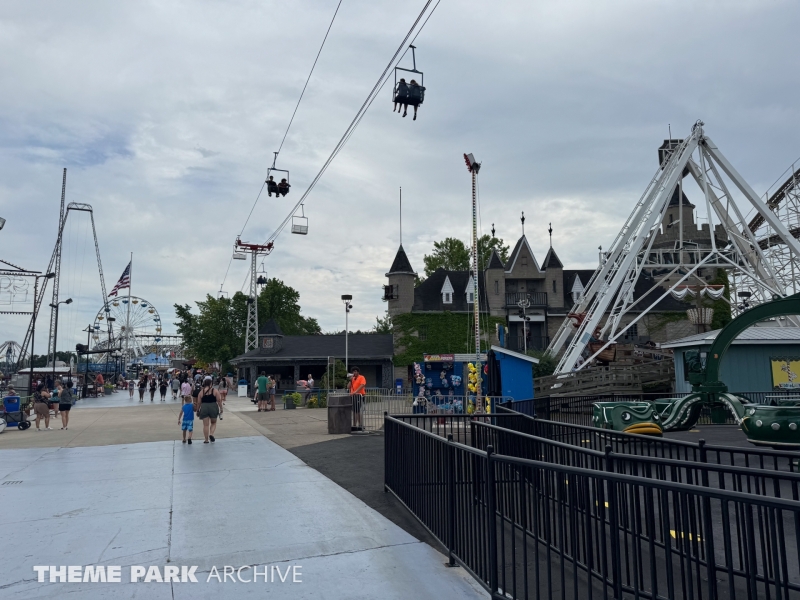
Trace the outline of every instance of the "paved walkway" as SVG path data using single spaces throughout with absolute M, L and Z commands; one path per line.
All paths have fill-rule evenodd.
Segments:
M 8 430 L 0 435 L 0 506 L 5 514 L 3 538 L 13 542 L 13 551 L 4 553 L 4 567 L 0 572 L 0 598 L 59 598 L 70 592 L 81 598 L 246 598 L 267 593 L 276 598 L 486 598 L 484 591 L 460 569 L 445 568 L 444 557 L 283 448 L 320 447 L 320 442 L 353 440 L 352 436 L 331 436 L 326 433 L 326 410 L 308 409 L 259 413 L 250 401 L 229 396 L 214 444 L 203 445 L 199 421 L 195 421 L 195 445 L 182 445 L 177 420 L 180 401 L 141 403 L 123 394 L 80 401 L 72 411 L 69 431 Z M 33 565 L 121 565 L 123 583 L 53 583 L 36 581 Z M 206 581 L 214 565 L 223 574 L 225 566 L 244 566 L 300 566 L 302 583 L 242 583 Z M 197 566 L 197 583 L 130 583 L 130 566 Z M 253 570 L 245 568 L 242 574 L 245 580 Z M 50 423 L 60 428 L 60 419 Z

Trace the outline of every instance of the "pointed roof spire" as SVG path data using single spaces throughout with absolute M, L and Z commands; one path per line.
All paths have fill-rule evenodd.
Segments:
M 493 239 L 495 236 L 495 228 L 494 223 L 492 223 L 492 227 L 491 232 Z
M 415 274 L 408 258 L 401 243 L 389 272 L 386 275 L 402 273 Z
M 560 260 L 557 256 L 554 250 L 551 246 L 543 262 L 543 269 L 554 268 L 563 268 L 563 265 Z
M 496 250 L 497 249 L 492 249 L 492 253 L 490 257 L 489 261 L 485 269 L 504 269 L 503 263 L 499 255 Z
M 549 223 L 549 229 L 548 229 L 550 241 L 550 247 L 552 250 L 552 234 L 553 230 L 552 227 L 552 223 Z
M 524 236 L 524 228 L 525 220 L 524 211 L 522 211 L 521 215 L 522 233 L 523 238 Z

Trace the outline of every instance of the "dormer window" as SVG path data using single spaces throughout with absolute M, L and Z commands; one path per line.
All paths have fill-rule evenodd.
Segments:
M 452 304 L 453 300 L 453 295 L 454 291 L 448 275 L 445 280 L 441 290 L 443 304 Z
M 474 292 L 470 291 L 467 295 L 467 301 L 469 304 L 473 304 L 474 302 Z

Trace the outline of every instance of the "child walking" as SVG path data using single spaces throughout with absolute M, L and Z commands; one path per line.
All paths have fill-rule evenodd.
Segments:
M 179 423 L 181 427 L 183 439 L 183 443 L 187 443 L 187 431 L 188 433 L 188 444 L 192 445 L 192 438 L 194 415 L 194 407 L 191 395 L 186 395 L 182 398 L 184 403 L 179 416 Z

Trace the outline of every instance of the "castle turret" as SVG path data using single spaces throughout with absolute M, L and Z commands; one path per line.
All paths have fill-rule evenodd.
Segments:
M 416 276 L 401 243 L 390 270 L 385 275 L 388 279 L 388 285 L 384 286 L 384 300 L 388 302 L 388 312 L 390 317 L 400 314 L 410 313 L 414 303 L 414 284 Z
M 487 297 L 489 311 L 491 315 L 500 316 L 505 316 L 505 267 L 496 250 L 493 249 L 486 268 L 484 271 L 485 292 Z
M 545 290 L 547 294 L 548 306 L 554 308 L 563 308 L 565 292 L 562 288 L 563 286 L 563 265 L 551 246 L 543 262 L 543 269 L 545 272 Z

